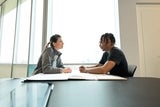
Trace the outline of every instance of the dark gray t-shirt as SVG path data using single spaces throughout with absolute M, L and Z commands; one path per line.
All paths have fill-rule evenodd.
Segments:
M 128 64 L 126 58 L 124 54 L 121 50 L 116 47 L 113 47 L 110 52 L 104 52 L 102 57 L 100 61 L 98 62 L 101 64 L 105 64 L 106 61 L 114 61 L 116 64 L 112 70 L 110 72 L 111 75 L 115 75 L 123 77 L 127 77 L 129 75 L 128 72 Z

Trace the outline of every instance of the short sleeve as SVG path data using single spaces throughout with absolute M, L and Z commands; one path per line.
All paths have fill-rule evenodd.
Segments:
M 109 53 L 108 52 L 104 52 L 100 61 L 98 62 L 103 65 L 104 63 L 105 65 L 105 63 L 108 59 Z

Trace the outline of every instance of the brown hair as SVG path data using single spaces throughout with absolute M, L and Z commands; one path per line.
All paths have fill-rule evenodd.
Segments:
M 54 48 L 53 43 L 53 42 L 56 43 L 58 39 L 58 38 L 62 37 L 58 34 L 54 34 L 56 35 L 52 35 L 50 38 L 50 42 L 49 42 L 45 45 L 45 49 L 48 48 L 49 45 Z

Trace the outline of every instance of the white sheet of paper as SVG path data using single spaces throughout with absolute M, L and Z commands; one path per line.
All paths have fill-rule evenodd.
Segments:
M 39 73 L 41 74 L 37 74 L 30 77 L 26 78 L 26 80 L 68 80 L 68 74 L 43 74 Z
M 112 75 L 100 74 L 93 74 L 85 73 L 76 72 L 72 73 L 68 73 L 54 74 L 40 74 L 34 75 L 30 77 L 26 78 L 26 80 L 64 80 L 73 79 L 77 79 L 92 80 L 127 80 L 127 78 L 125 78 L 117 76 Z

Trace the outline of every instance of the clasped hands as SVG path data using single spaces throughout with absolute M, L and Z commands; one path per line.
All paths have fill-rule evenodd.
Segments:
M 86 68 L 87 67 L 81 66 L 79 67 L 79 71 L 83 73 L 87 73 Z
M 80 66 L 79 69 L 79 71 L 83 73 L 87 73 L 86 68 L 85 66 Z M 67 68 L 62 69 L 62 72 L 65 73 L 71 73 L 72 71 L 72 69 L 67 67 Z

